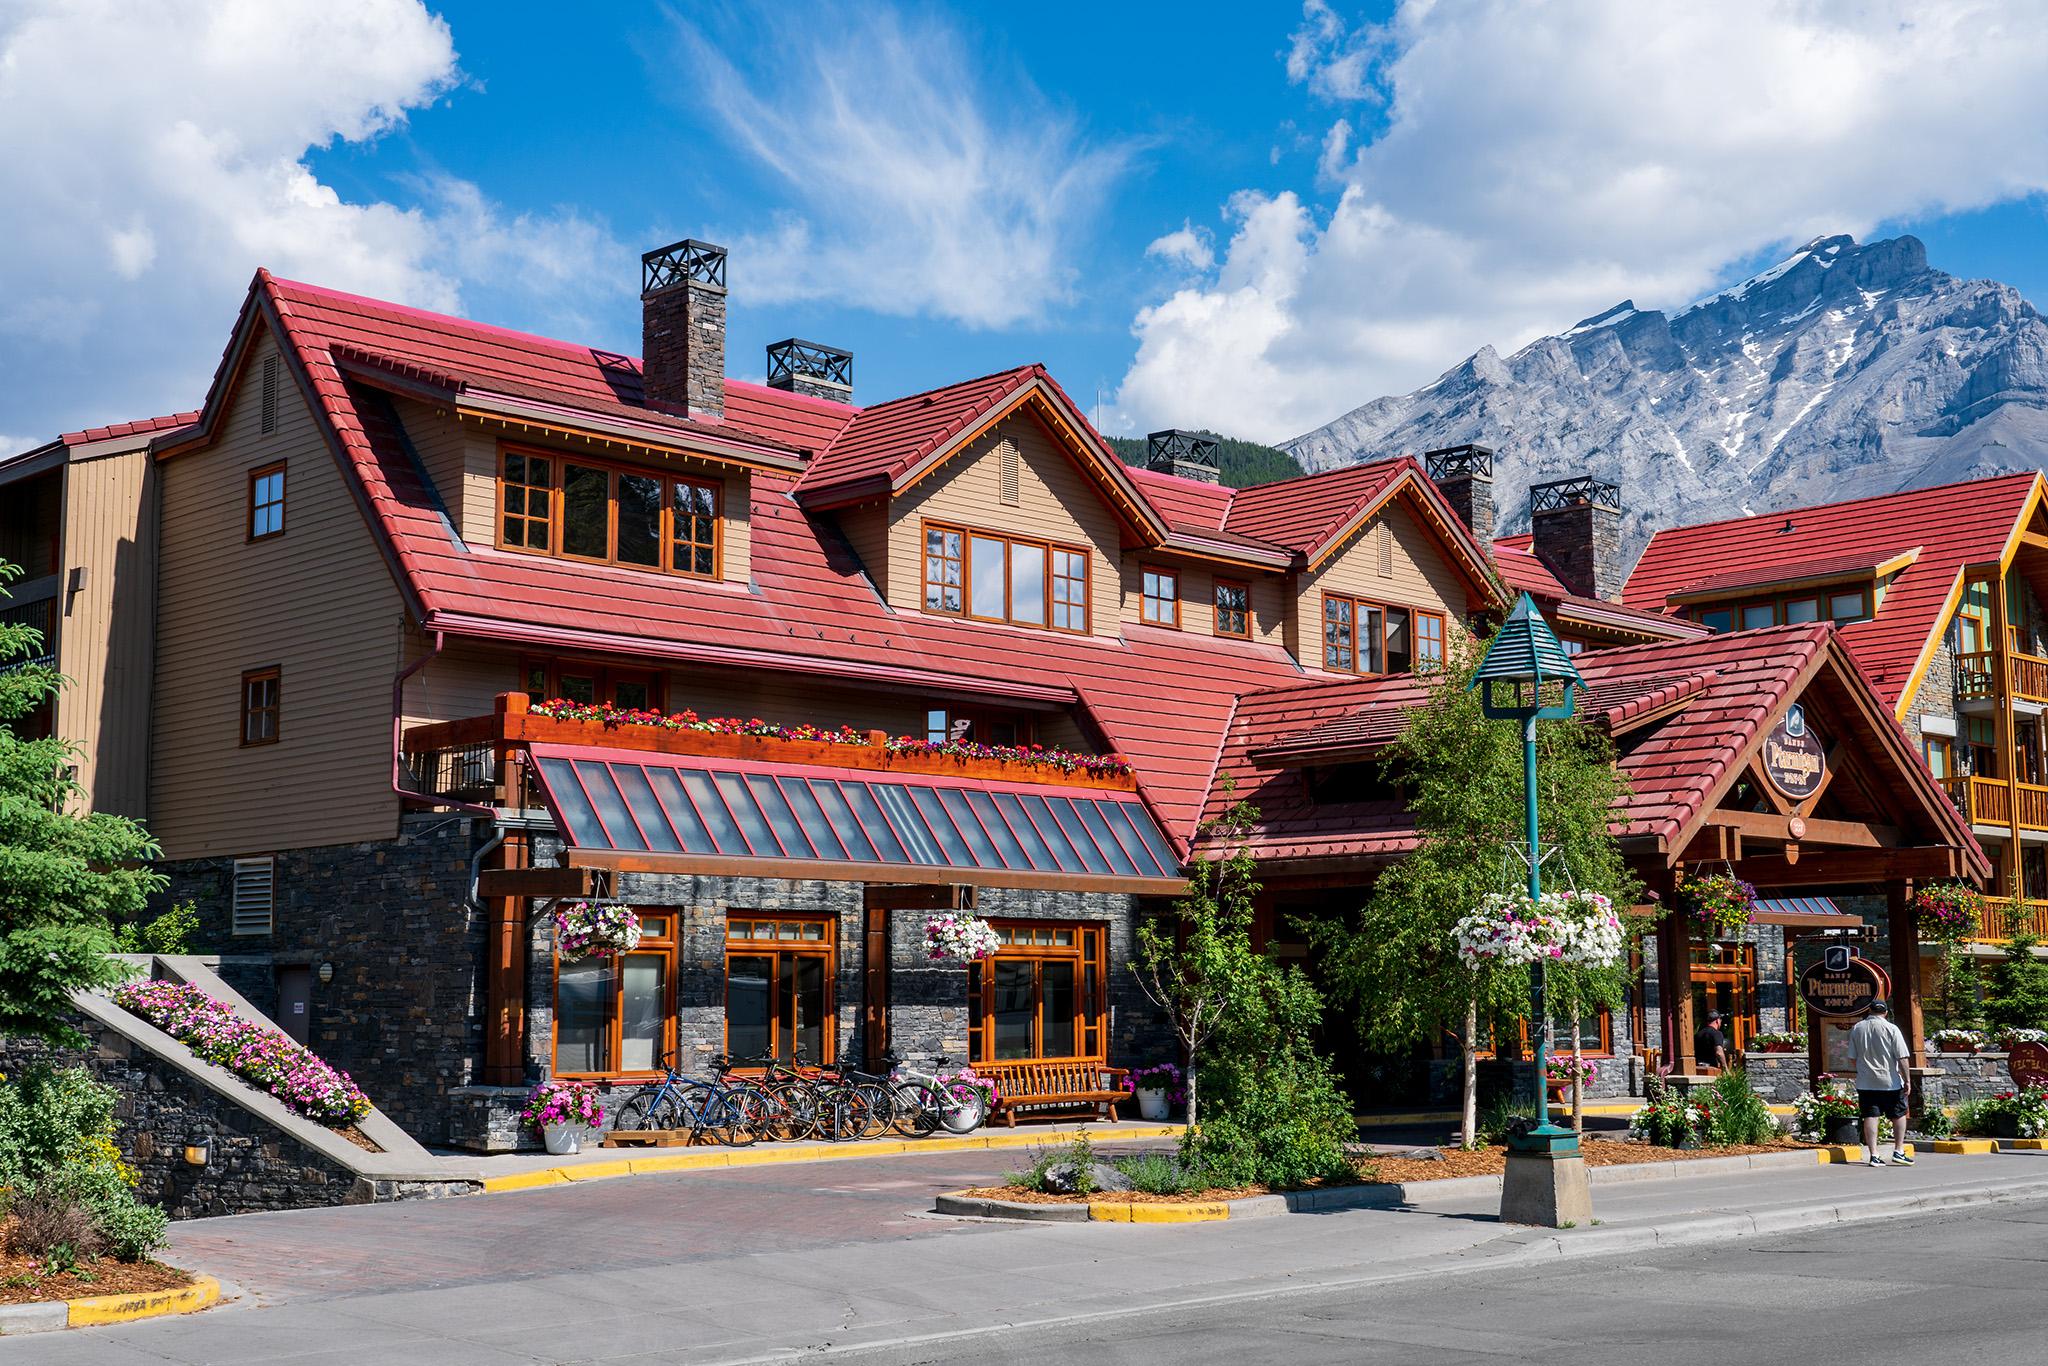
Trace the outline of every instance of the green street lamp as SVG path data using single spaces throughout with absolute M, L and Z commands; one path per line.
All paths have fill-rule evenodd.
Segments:
M 1569 655 L 1526 591 L 1488 644 L 1469 686 L 1479 692 L 1483 712 L 1488 717 L 1520 720 L 1522 727 L 1529 897 L 1535 903 L 1542 895 L 1537 793 L 1536 722 L 1540 719 L 1561 719 L 1573 716 L 1577 691 L 1585 685 Z M 1535 1039 L 1535 1104 L 1539 1123 L 1528 1134 L 1511 1136 L 1510 1147 L 1529 1153 L 1577 1154 L 1578 1140 L 1574 1132 L 1551 1124 L 1545 1080 L 1549 1055 L 1544 966 L 1539 959 L 1532 971 L 1531 1032 Z

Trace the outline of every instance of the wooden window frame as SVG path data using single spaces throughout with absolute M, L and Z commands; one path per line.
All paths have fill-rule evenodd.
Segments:
M 498 550 L 714 583 L 723 579 L 725 480 L 593 458 L 514 443 L 499 443 L 494 478 L 496 490 L 493 544 Z M 507 480 L 503 461 L 508 454 L 545 462 L 549 474 L 546 548 L 514 544 L 505 538 Z M 563 548 L 563 523 L 566 509 L 565 474 L 568 465 L 601 471 L 606 475 L 606 553 L 602 558 L 570 553 Z M 618 559 L 618 486 L 621 475 L 655 480 L 661 484 L 656 540 L 658 564 L 650 565 Z M 712 570 L 708 573 L 673 568 L 676 485 L 687 485 L 710 490 L 713 500 Z M 529 513 L 513 514 L 530 523 L 538 520 Z
M 721 972 L 721 1024 L 724 1051 L 731 1055 L 730 1024 L 730 961 L 735 956 L 772 956 L 778 961 L 770 980 L 769 1017 L 769 1055 L 785 1059 L 779 1040 L 781 975 L 780 960 L 783 955 L 820 957 L 824 959 L 822 1008 L 819 1056 L 805 1059 L 808 1066 L 829 1064 L 838 1058 L 837 1031 L 838 917 L 816 913 L 784 913 L 735 909 L 728 913 Z M 824 928 L 820 940 L 735 938 L 733 926 L 741 924 L 817 924 Z M 738 1071 L 749 1074 L 762 1069 L 741 1067 Z M 793 1060 L 793 1047 L 785 1060 Z
M 287 461 L 275 461 L 252 469 L 248 472 L 245 511 L 245 544 L 283 536 L 286 526 Z M 274 503 L 257 503 L 257 493 L 260 482 L 274 474 L 278 479 L 278 493 Z M 275 506 L 278 525 L 274 529 L 258 533 L 255 527 L 258 510 Z
M 1762 597 L 1734 598 L 1693 606 L 1689 611 L 1690 618 L 1715 632 L 1760 629 L 1742 624 L 1747 613 L 1767 607 L 1772 615 L 1771 626 L 1791 624 L 1851 624 L 1875 619 L 1873 585 L 1859 581 L 1798 590 Z M 1853 594 L 1859 596 L 1860 604 L 1856 615 L 1844 618 L 1835 617 L 1832 612 L 1833 598 Z M 1815 604 L 1816 614 L 1809 622 L 1795 623 L 1790 620 L 1790 604 L 1808 602 Z M 1725 615 L 1729 621 L 1725 628 L 1715 628 L 1707 619 Z
M 1599 1048 L 1582 1050 L 1581 1056 L 1596 1058 L 1611 1058 L 1614 1054 L 1612 1013 L 1608 1007 L 1596 1007 L 1589 1015 L 1598 1022 Z M 1517 1022 L 1522 1057 L 1533 1057 L 1533 1044 L 1528 1017 L 1520 1017 Z M 1569 1057 L 1570 1048 L 1560 1046 L 1552 1056 L 1557 1057 Z
M 281 665 L 270 665 L 241 673 L 238 713 L 239 741 L 241 748 L 261 747 L 279 743 L 281 736 Z M 268 707 L 252 707 L 250 695 L 251 684 L 267 681 L 275 686 Z M 270 720 L 270 734 L 253 739 L 249 738 L 251 717 L 268 712 Z
M 664 1075 L 658 1055 L 672 1052 L 677 1045 L 678 984 L 682 907 L 636 907 L 643 917 L 661 916 L 667 919 L 667 934 L 658 936 L 646 934 L 632 952 L 608 960 L 612 965 L 613 978 L 605 1032 L 605 1050 L 610 1069 L 594 1071 L 567 1071 L 554 1067 L 558 1057 L 560 1010 L 559 1001 L 562 961 L 557 953 L 551 999 L 549 1064 L 553 1076 L 578 1079 L 651 1078 Z M 661 1004 L 663 1027 L 654 1070 L 626 1069 L 621 1065 L 624 978 L 623 959 L 630 956 L 660 954 L 664 959 L 664 1000 Z
M 1140 620 L 1145 624 L 1176 630 L 1181 629 L 1180 596 L 1179 592 L 1181 573 L 1178 569 L 1163 566 L 1141 563 L 1139 567 L 1140 581 Z M 1153 582 L 1156 578 L 1171 584 L 1169 596 L 1163 597 L 1153 592 Z M 1154 603 L 1164 603 L 1169 610 L 1164 617 L 1152 615 Z
M 1091 630 L 1093 557 L 1087 550 L 1052 542 L 1048 559 L 1048 629 L 1071 634 L 1086 635 Z M 1077 604 L 1061 604 L 1053 595 L 1061 581 L 1080 583 L 1080 598 Z M 1060 574 L 1057 569 L 1058 557 L 1063 554 L 1074 556 L 1081 568 L 1080 577 Z M 1077 607 L 1081 619 L 1078 626 L 1057 624 L 1061 607 Z
M 1086 548 L 1041 537 L 1019 536 L 948 521 L 920 520 L 918 550 L 920 561 L 920 609 L 927 614 L 986 624 L 1006 625 L 1031 630 L 1048 630 L 1071 634 L 1087 634 L 1091 608 L 1087 598 L 1092 589 L 1092 556 Z M 973 611 L 973 573 L 972 538 L 998 541 L 1004 544 L 1003 616 L 980 616 Z M 935 584 L 930 575 L 930 537 L 935 533 L 959 536 L 960 609 L 931 606 L 927 591 Z M 1045 609 L 1044 622 L 1016 619 L 1012 599 L 1014 548 L 1021 545 L 1040 551 L 1043 562 L 1041 600 Z M 1078 556 L 1084 569 L 1081 627 L 1054 625 L 1059 611 L 1052 593 L 1056 579 L 1073 581 L 1072 576 L 1055 574 L 1056 556 L 1062 552 Z M 939 558 L 951 563 L 950 555 Z M 953 586 L 939 583 L 941 589 Z
M 617 705 L 613 698 L 614 684 L 628 681 L 647 681 L 649 688 L 648 710 L 665 711 L 667 674 L 665 669 L 653 666 L 622 666 L 568 656 L 521 656 L 515 690 L 533 697 L 532 678 L 536 671 L 544 674 L 544 697 L 536 700 L 562 699 L 561 680 L 564 673 L 594 675 L 596 702 Z
M 1214 621 L 1212 629 L 1215 635 L 1226 638 L 1251 639 L 1253 616 L 1251 585 L 1247 581 L 1218 577 L 1212 581 L 1212 600 L 1214 604 Z M 1224 623 L 1225 609 L 1220 598 L 1226 590 L 1237 590 L 1243 594 L 1242 629 L 1236 630 L 1226 629 Z
M 1424 609 L 1409 609 L 1411 616 L 1411 672 L 1419 672 L 1426 659 L 1422 650 L 1423 636 L 1420 624 L 1426 620 L 1434 622 L 1436 653 L 1425 661 L 1440 669 L 1447 664 L 1449 647 L 1449 619 L 1446 613 Z
M 1370 677 L 1383 677 L 1416 672 L 1420 658 L 1415 623 L 1418 617 L 1427 616 L 1438 620 L 1447 649 L 1448 620 L 1445 614 L 1433 609 L 1419 608 L 1350 593 L 1324 589 L 1322 611 L 1318 614 L 1319 638 L 1322 648 L 1322 667 L 1327 672 Z M 1327 633 L 1329 604 L 1334 601 L 1348 604 L 1350 608 L 1351 642 L 1351 666 L 1330 664 Z M 1408 668 L 1398 671 L 1388 668 L 1388 614 L 1405 613 L 1409 619 Z M 1363 609 L 1374 609 L 1381 615 L 1377 652 L 1381 668 L 1364 669 L 1361 630 Z
M 1107 1028 L 1108 928 L 1103 922 L 1060 920 L 990 920 L 1000 936 L 1025 931 L 1071 932 L 1070 945 L 1039 944 L 1019 945 L 1006 938 L 993 958 L 969 965 L 968 1003 L 969 1007 L 968 1044 L 970 1065 L 1074 1061 L 1107 1062 L 1109 1037 Z M 1026 961 L 1036 963 L 1056 960 L 1074 964 L 1075 1012 L 1072 1022 L 1077 1053 L 1047 1056 L 1043 1051 L 1044 1017 L 1042 970 L 1033 969 L 1034 1009 L 1030 1057 L 998 1060 L 994 1055 L 994 979 L 990 964 Z M 1094 968 L 1092 993 L 1089 987 L 1090 968 Z

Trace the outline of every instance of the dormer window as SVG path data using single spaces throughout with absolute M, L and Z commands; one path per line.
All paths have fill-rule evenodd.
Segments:
M 720 505 L 723 487 L 717 482 L 510 447 L 501 456 L 498 539 L 500 548 L 701 578 L 720 578 Z
M 1048 542 L 1012 537 L 985 531 L 926 523 L 923 528 L 923 605 L 927 612 L 966 617 L 975 620 L 1079 632 L 1088 630 L 1087 599 L 1088 581 L 1087 552 Z
M 1423 666 L 1440 667 L 1444 658 L 1445 619 L 1442 614 L 1376 603 L 1346 595 L 1326 593 L 1323 597 L 1325 668 L 1331 671 L 1367 674 L 1406 673 Z
M 1178 575 L 1176 571 L 1155 567 L 1147 567 L 1142 570 L 1142 588 L 1141 619 L 1147 623 L 1174 628 L 1179 627 Z

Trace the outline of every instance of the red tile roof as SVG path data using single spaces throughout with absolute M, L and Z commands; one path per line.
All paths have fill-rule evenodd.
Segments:
M 198 420 L 199 412 L 193 411 L 113 424 L 63 434 L 59 439 L 66 447 L 88 444 L 115 438 L 159 433 L 190 426 Z
M 2031 472 L 1702 525 L 1666 529 L 1655 534 L 1623 589 L 1624 604 L 1650 610 L 1665 608 L 1670 597 L 1710 577 L 1745 576 L 1751 585 L 1771 581 L 1803 566 L 1856 559 L 1875 565 L 1919 547 L 1919 557 L 1895 577 L 1875 618 L 1842 627 L 1842 640 L 1886 703 L 1896 710 L 1905 707 L 1919 667 L 1934 647 L 1945 607 L 1966 565 L 2000 560 L 2041 477 Z
M 1232 499 L 1224 530 L 1290 549 L 1312 559 L 1361 512 L 1405 473 L 1419 473 L 1420 468 L 1412 458 L 1398 457 L 1239 490 Z
M 909 473 L 957 433 L 996 409 L 1007 398 L 1046 372 L 1041 365 L 1027 365 L 864 408 L 811 464 L 797 486 L 803 496 L 822 500 L 844 491 L 880 484 L 884 487 Z

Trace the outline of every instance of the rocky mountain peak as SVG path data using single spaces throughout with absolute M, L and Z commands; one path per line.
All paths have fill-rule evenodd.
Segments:
M 1635 549 L 1656 528 L 2038 467 L 2048 455 L 2048 323 L 2013 289 L 1992 280 L 1967 281 L 1928 266 L 1925 244 L 1910 235 L 1861 244 L 1848 235 L 1822 235 L 1765 270 L 1668 313 L 1626 300 L 1503 358 L 1488 346 L 1415 393 L 1376 399 L 1284 445 L 1310 471 L 1395 454 L 1479 441 L 1496 448 L 1496 500 L 1504 533 L 1526 526 L 1527 484 L 1586 473 L 1621 483 L 1626 506 L 1625 535 Z

